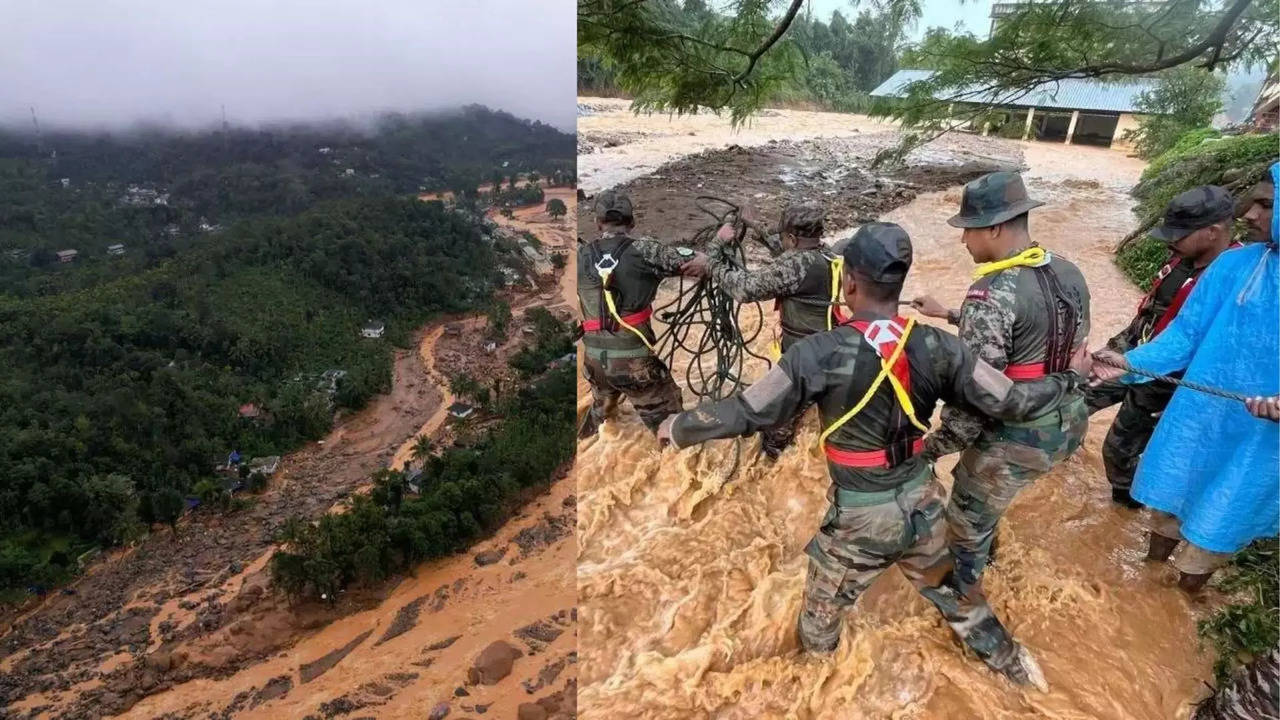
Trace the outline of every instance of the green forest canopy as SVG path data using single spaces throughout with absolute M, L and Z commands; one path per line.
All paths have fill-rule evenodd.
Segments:
M 456 177 L 482 178 L 498 168 L 509 174 L 536 172 L 548 177 L 572 174 L 576 149 L 572 134 L 475 105 L 452 113 L 383 115 L 362 127 L 338 124 L 277 126 L 197 132 L 168 129 L 140 129 L 125 133 L 48 131 L 39 139 L 27 129 L 0 129 L 0 287 L 13 294 L 46 294 L 131 274 L 210 240 L 209 227 L 225 227 L 249 217 L 294 215 L 325 201 L 358 197 L 372 198 L 448 189 Z M 75 248 L 80 256 L 69 266 L 57 266 L 54 251 Z M 108 256 L 108 246 L 124 244 L 123 256 Z
M 625 92 L 636 98 L 637 109 L 686 113 L 705 106 L 714 110 L 727 109 L 736 124 L 766 103 L 791 102 L 811 103 L 839 111 L 863 111 L 869 108 L 868 92 L 897 70 L 897 54 L 919 15 L 918 4 L 868 3 L 850 19 L 837 10 L 825 21 L 801 10 L 802 2 L 738 2 L 726 14 L 712 11 L 705 0 L 652 0 L 642 3 L 617 3 L 606 0 L 579 0 L 579 90 L 606 93 Z
M 269 181 L 254 184 L 221 163 L 223 143 L 216 133 L 178 137 L 155 132 L 117 143 L 113 138 L 46 135 L 43 143 L 62 146 L 55 164 L 6 134 L 0 161 L 0 183 L 24 185 L 26 193 L 0 194 L 0 238 L 19 247 L 53 246 L 64 223 L 72 223 L 90 249 L 118 241 L 122 226 L 148 243 L 169 243 L 163 229 L 173 216 L 151 217 L 151 213 L 203 213 L 206 201 L 224 229 L 158 253 L 98 257 L 51 269 L 0 257 L 6 281 L 0 294 L 0 359 L 8 370 L 0 380 L 0 591 L 59 581 L 83 549 L 133 538 L 149 522 L 171 518 L 174 493 L 188 495 L 232 449 L 251 457 L 282 452 L 329 430 L 333 407 L 357 407 L 391 386 L 391 347 L 431 315 L 485 308 L 501 280 L 499 251 L 476 216 L 407 197 L 432 170 L 395 180 L 396 170 L 378 165 L 360 166 L 371 182 L 340 190 L 329 187 L 329 168 L 298 169 L 304 158 L 356 151 L 319 128 L 274 131 L 228 138 L 228 153 Z M 573 165 L 573 137 L 478 107 L 444 119 L 389 118 L 379 127 L 388 158 L 397 146 L 447 175 L 451 162 L 494 163 L 494 148 L 449 149 L 437 160 L 428 148 L 442 140 L 421 128 L 440 121 L 462 136 L 488 139 L 546 174 Z M 114 188 L 174 183 L 167 208 L 146 209 L 140 222 L 117 204 Z M 220 190 L 203 200 L 177 192 L 182 180 L 209 173 Z M 387 339 L 362 339 L 357 330 L 372 317 L 387 322 Z M 345 370 L 332 395 L 320 389 L 322 372 Z M 251 402 L 265 411 L 257 420 L 241 417 L 237 408 Z M 306 201 L 291 204 L 275 191 L 288 186 Z M 56 179 L 78 167 L 69 189 Z M 104 158 L 120 159 L 118 176 Z

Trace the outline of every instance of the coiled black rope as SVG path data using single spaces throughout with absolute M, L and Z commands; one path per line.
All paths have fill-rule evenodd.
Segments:
M 682 278 L 675 298 L 655 309 L 655 316 L 668 327 L 658 339 L 656 354 L 673 369 L 676 351 L 681 349 L 690 355 L 684 370 L 685 387 L 700 399 L 723 399 L 746 385 L 742 373 L 743 365 L 748 357 L 758 358 L 771 365 L 770 359 L 749 349 L 763 329 L 764 311 L 760 303 L 740 303 L 718 287 L 714 279 L 708 276 L 691 283 Z M 691 243 L 698 247 L 709 242 L 721 226 L 736 219 L 739 208 L 731 202 L 711 196 L 699 196 L 696 200 L 699 208 L 716 221 L 695 232 Z M 739 268 L 746 268 L 746 255 L 740 243 L 746 227 L 739 227 L 736 242 L 722 245 L 718 261 L 731 263 Z M 745 313 L 749 321 L 754 316 L 754 327 L 745 333 L 741 321 L 744 305 L 752 306 Z M 713 204 L 723 206 L 719 213 Z

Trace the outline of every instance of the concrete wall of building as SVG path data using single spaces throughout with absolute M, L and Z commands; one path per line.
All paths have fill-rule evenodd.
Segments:
M 1123 113 L 1119 117 L 1113 141 L 1111 146 L 1113 149 L 1126 150 L 1132 149 L 1133 144 L 1123 138 L 1126 130 L 1136 130 L 1138 127 L 1138 120 L 1139 116 L 1135 114 Z

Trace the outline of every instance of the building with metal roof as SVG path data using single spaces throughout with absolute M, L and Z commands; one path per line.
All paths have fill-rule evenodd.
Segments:
M 953 113 L 977 105 L 991 106 L 996 112 L 982 119 L 982 127 L 970 128 L 985 134 L 996 132 L 1004 136 L 1110 146 L 1123 144 L 1122 131 L 1136 126 L 1135 116 L 1141 94 L 1158 86 L 1156 80 L 1132 79 L 1115 83 L 1086 79 L 1067 79 L 1039 86 L 1030 91 L 998 95 L 975 88 L 958 88 L 934 95 L 936 100 L 953 100 Z M 872 91 L 870 96 L 883 99 L 904 98 L 909 84 L 931 78 L 934 71 L 906 69 L 897 72 Z
M 1274 131 L 1280 124 L 1280 83 L 1274 70 L 1267 77 L 1260 89 L 1250 114 L 1250 120 L 1257 129 L 1264 131 Z

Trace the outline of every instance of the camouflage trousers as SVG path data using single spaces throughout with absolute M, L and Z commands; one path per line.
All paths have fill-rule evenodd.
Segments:
M 598 425 L 613 413 L 623 396 L 629 399 L 643 423 L 654 433 L 666 416 L 682 411 L 682 396 L 668 369 L 662 361 L 650 354 L 637 357 L 609 357 L 606 352 L 603 362 L 593 357 L 594 353 L 589 350 L 584 358 L 584 374 L 590 385 L 593 397 L 591 409 L 592 420 Z
M 1120 408 L 1103 442 L 1102 455 L 1108 480 L 1114 488 L 1130 490 L 1139 460 L 1152 435 L 1159 418 L 1171 398 L 1175 388 L 1168 383 L 1152 382 L 1128 386 L 1121 385 L 1117 391 L 1110 383 L 1085 391 L 1090 414 L 1119 402 Z
M 896 563 L 913 586 L 937 607 L 958 637 L 986 662 L 1001 665 L 1013 656 L 1017 646 L 984 598 L 968 599 L 952 583 L 952 560 L 946 548 L 943 523 L 945 491 L 934 478 L 882 493 L 870 494 L 828 490 L 829 507 L 819 531 L 805 547 L 810 560 L 797 631 L 802 647 L 809 652 L 828 653 L 835 651 L 841 634 L 843 615 L 885 570 Z M 885 501 L 864 505 L 857 502 L 860 495 L 869 502 L 880 499 Z
M 949 548 L 954 560 L 958 587 L 967 596 L 982 596 L 981 577 L 989 561 L 996 525 L 1018 493 L 1078 449 L 1088 428 L 1088 414 L 1085 402 L 1068 400 L 1060 409 L 1027 423 L 1004 423 L 982 434 L 975 444 L 963 452 L 955 469 L 951 499 L 946 510 Z
M 1238 670 L 1229 681 L 1217 689 L 1213 695 L 1203 701 L 1193 713 L 1192 720 L 1280 720 L 1280 651 L 1272 649 Z

